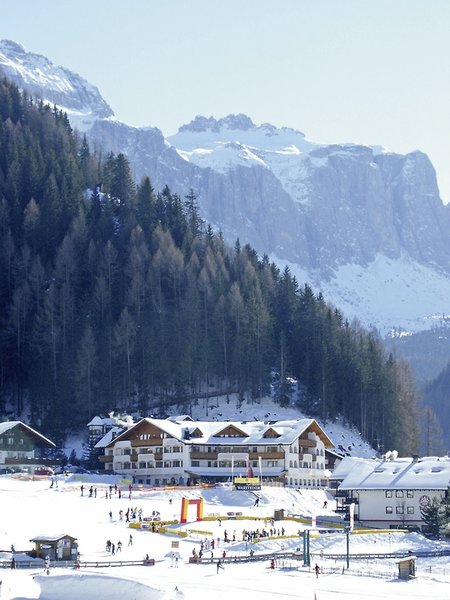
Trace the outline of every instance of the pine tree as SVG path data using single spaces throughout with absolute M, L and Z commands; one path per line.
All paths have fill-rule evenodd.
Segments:
M 434 497 L 429 504 L 421 508 L 421 516 L 424 523 L 422 530 L 424 534 L 428 537 L 439 539 L 442 529 L 449 521 L 448 510 L 449 506 L 447 501 Z

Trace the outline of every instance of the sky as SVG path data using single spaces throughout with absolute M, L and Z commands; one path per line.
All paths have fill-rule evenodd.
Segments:
M 229 600 L 236 598 L 250 600 L 267 600 L 279 597 L 285 600 L 384 600 L 389 597 L 398 600 L 447 600 L 450 580 L 447 558 L 418 558 L 417 563 L 417 580 L 399 581 L 396 559 L 356 560 L 351 554 L 388 553 L 443 549 L 447 542 L 430 541 L 416 533 L 352 533 L 349 538 L 350 568 L 346 569 L 346 536 L 342 532 L 319 534 L 311 525 L 311 515 L 333 514 L 334 502 L 325 490 L 297 490 L 262 486 L 259 507 L 254 506 L 254 492 L 236 492 L 229 488 L 154 490 L 134 488 L 129 501 L 127 482 L 117 481 L 123 491 L 121 499 L 114 493 L 106 500 L 106 492 L 113 480 L 97 475 L 69 476 L 59 475 L 57 487 L 44 478 L 36 481 L 0 476 L 1 513 L 0 518 L 0 560 L 10 564 L 13 544 L 17 564 L 30 559 L 25 552 L 32 550 L 31 538 L 67 534 L 77 539 L 80 555 L 80 569 L 55 568 L 51 562 L 49 575 L 45 574 L 41 560 L 31 568 L 1 569 L 1 600 L 95 600 L 99 598 L 153 600 Z M 146 518 L 154 514 L 162 520 L 180 520 L 182 497 L 192 500 L 204 497 L 204 516 L 213 520 L 196 521 L 196 505 L 189 505 L 186 525 L 173 524 L 174 531 L 183 530 L 188 536 L 165 535 L 128 527 L 125 518 L 120 519 L 119 511 L 134 507 Z M 277 552 L 293 552 L 304 547 L 298 530 L 310 529 L 311 566 L 318 564 L 322 572 L 317 579 L 312 568 L 303 566 L 303 560 L 277 558 Z M 228 559 L 248 556 L 252 548 L 255 556 L 266 555 L 265 559 L 241 563 L 225 562 L 224 569 L 217 572 L 216 562 L 225 550 Z M 268 530 L 271 526 L 277 530 L 270 538 L 253 543 L 243 541 L 243 531 Z M 198 554 L 203 540 L 205 557 L 211 560 L 210 542 L 214 539 L 213 562 L 188 564 L 194 548 Z M 269 523 L 276 510 L 283 507 L 287 518 L 304 515 L 309 522 L 301 523 L 291 519 Z M 118 566 L 120 561 L 143 561 L 146 554 L 155 560 L 155 566 Z M 105 549 L 108 538 L 117 547 L 120 540 L 123 549 L 113 555 Z M 97 498 L 79 492 L 83 482 L 86 491 L 91 484 L 97 488 Z M 88 562 L 112 562 L 114 567 L 93 568 L 84 564 Z M 326 559 L 327 554 L 340 554 L 342 559 Z M 178 565 L 171 557 L 172 552 L 179 553 Z M 243 520 L 231 519 L 237 512 L 242 513 Z M 179 541 L 179 548 L 172 549 L 172 541 Z M 270 559 L 275 556 L 274 569 L 270 568 Z M 328 499 L 328 507 L 323 509 L 324 499 Z M 230 542 L 224 542 L 225 529 Z
M 67 67 L 97 86 L 119 120 L 138 126 L 157 126 L 167 137 L 198 114 L 220 118 L 231 113 L 245 113 L 257 124 L 268 122 L 301 130 L 309 139 L 322 143 L 354 142 L 384 146 L 392 151 L 404 153 L 417 149 L 427 153 L 436 169 L 442 199 L 450 202 L 450 172 L 447 149 L 450 132 L 450 2 L 446 0 L 253 0 L 189 0 L 130 0 L 64 0 L 1 0 L 0 39 L 11 39 L 22 44 L 27 51 L 45 55 L 56 64 Z

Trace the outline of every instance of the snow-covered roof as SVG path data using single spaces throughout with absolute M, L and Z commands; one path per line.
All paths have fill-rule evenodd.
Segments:
M 310 428 L 316 432 L 329 448 L 334 445 L 325 432 L 314 419 L 303 419 L 279 421 L 272 423 L 257 421 L 240 422 L 236 421 L 180 421 L 176 422 L 172 419 L 162 419 L 144 418 L 128 430 L 117 437 L 114 441 L 130 434 L 137 428 L 141 428 L 144 422 L 153 425 L 167 434 L 188 444 L 199 445 L 217 444 L 238 446 L 243 445 L 270 445 L 291 444 L 305 431 Z M 276 437 L 265 437 L 265 433 L 270 430 L 278 434 Z M 219 435 L 225 430 L 229 430 L 231 434 L 225 436 Z M 202 436 L 195 435 L 200 431 Z
M 431 489 L 445 490 L 449 488 L 450 482 L 450 457 L 425 457 L 418 459 L 408 457 L 389 460 L 383 459 L 372 460 L 362 459 L 353 459 L 353 465 L 338 488 L 342 490 L 371 489 Z M 349 461 L 352 459 L 344 459 L 338 466 L 333 474 L 334 479 L 345 461 Z
M 55 535 L 40 535 L 33 537 L 35 538 L 30 539 L 31 542 L 56 542 L 62 539 L 67 538 L 72 538 L 70 539 L 74 540 L 78 539 L 74 537 L 67 534 L 57 534 Z
M 357 467 L 362 463 L 370 462 L 370 459 L 363 458 L 359 457 L 344 457 L 336 466 L 333 470 L 331 477 L 332 480 L 344 480 L 348 476 L 351 471 Z
M 102 425 L 112 426 L 114 425 L 114 421 L 109 417 L 104 417 L 96 416 L 87 424 L 88 428 L 90 426 L 104 426 Z
M 0 435 L 16 427 L 19 427 L 26 430 L 33 436 L 39 438 L 47 444 L 55 448 L 55 444 L 50 440 L 41 434 L 24 423 L 20 421 L 9 421 L 7 422 L 0 422 Z
M 124 428 L 116 426 L 111 428 L 95 445 L 94 448 L 103 448 L 105 447 L 114 439 L 121 433 L 122 433 Z

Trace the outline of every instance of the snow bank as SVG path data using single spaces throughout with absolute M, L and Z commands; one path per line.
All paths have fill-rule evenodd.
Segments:
M 169 596 L 164 591 L 150 587 L 142 583 L 124 578 L 112 577 L 105 575 L 71 573 L 69 574 L 52 576 L 38 575 L 33 578 L 41 589 L 40 600 L 76 600 L 88 600 L 100 598 L 108 598 L 108 600 L 138 600 L 167 600 Z

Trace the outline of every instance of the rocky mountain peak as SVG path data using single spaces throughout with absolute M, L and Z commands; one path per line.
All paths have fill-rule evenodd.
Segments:
M 97 88 L 75 73 L 65 68 L 57 66 L 44 56 L 28 52 L 18 43 L 8 40 L 0 40 L 0 68 L 3 74 L 20 88 L 26 90 L 30 95 L 56 105 L 67 112 L 74 124 L 81 129 L 85 129 L 82 124 L 84 119 L 86 127 L 92 125 L 93 119 L 110 117 L 114 115 L 113 111 L 100 94 Z
M 4 39 L 6 40 L 0 40 L 0 51 L 3 51 L 7 53 L 24 54 L 25 54 L 25 50 L 23 46 L 20 44 L 11 40 L 10 40 Z
M 179 128 L 179 133 L 188 132 L 200 133 L 210 131 L 218 134 L 224 127 L 230 130 L 235 130 L 246 131 L 255 127 L 254 123 L 249 117 L 244 114 L 230 114 L 223 118 L 216 120 L 213 116 L 209 117 L 198 115 L 189 123 L 184 125 Z

